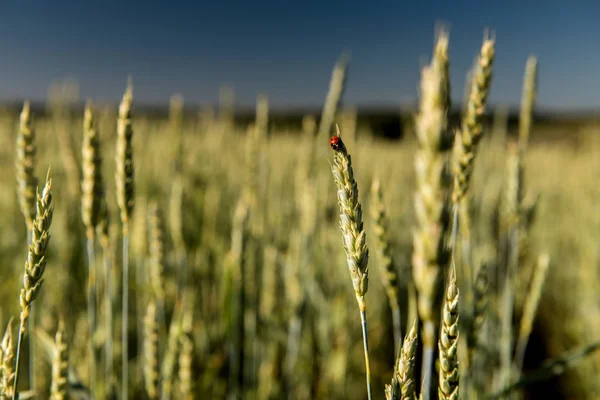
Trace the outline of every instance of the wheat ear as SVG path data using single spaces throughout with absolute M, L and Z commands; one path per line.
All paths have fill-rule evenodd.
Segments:
M 459 396 L 459 379 L 458 358 L 457 354 L 459 330 L 458 327 L 458 308 L 459 292 L 456 280 L 456 273 L 454 267 L 451 267 L 450 274 L 442 315 L 442 321 L 439 342 L 438 341 L 440 368 L 438 392 L 439 399 L 457 400 Z
M 457 205 L 465 195 L 468 189 L 473 168 L 473 163 L 476 156 L 479 143 L 483 134 L 483 125 L 489 92 L 491 88 L 493 61 L 495 57 L 495 41 L 488 39 L 483 41 L 476 70 L 474 75 L 466 110 L 459 135 L 456 136 L 456 163 L 454 169 L 454 179 L 453 202 Z
M 35 176 L 36 158 L 36 153 L 35 132 L 33 128 L 29 101 L 25 102 L 20 117 L 18 134 L 17 139 L 17 153 L 16 172 L 19 202 L 21 210 L 25 218 L 28 231 L 32 229 L 33 222 L 36 214 L 36 190 L 38 183 L 37 177 Z
M 410 330 L 404 339 L 395 367 L 391 385 L 386 385 L 386 400 L 416 400 L 416 379 L 415 375 L 417 348 L 418 343 L 417 338 L 417 321 L 415 320 Z
M 530 132 L 532 123 L 533 107 L 534 109 L 537 93 L 537 59 L 535 56 L 531 56 L 527 59 L 523 85 L 523 90 L 520 110 L 519 123 L 519 141 L 521 153 L 524 153 L 528 147 Z
M 479 268 L 474 283 L 474 293 L 473 312 L 469 334 L 467 338 L 468 355 L 469 365 L 472 365 L 473 357 L 479 343 L 482 330 L 486 317 L 489 299 L 488 286 L 488 279 L 489 271 L 487 263 L 483 263 Z
M 185 400 L 189 400 L 193 399 L 193 386 L 192 371 L 193 351 L 194 351 L 192 334 L 193 324 L 193 317 L 191 308 L 189 307 L 184 313 L 182 322 L 181 349 L 179 355 L 179 369 L 178 373 L 179 383 L 179 387 L 181 395 L 181 399 Z
M 149 399 L 154 400 L 158 399 L 159 368 L 158 365 L 158 329 L 156 304 L 153 300 L 148 304 L 144 320 L 144 347 L 143 351 L 144 357 L 144 379 L 146 392 Z
M 15 357 L 15 347 L 13 337 L 13 330 L 12 325 L 13 319 L 11 318 L 8 323 L 1 345 L 2 358 L 1 361 L 1 369 L 0 392 L 2 399 L 7 399 L 12 398 L 15 390 L 14 384 L 15 364 L 14 365 Z
M 165 233 L 164 220 L 161 212 L 156 202 L 151 202 L 149 208 L 148 217 L 150 260 L 150 282 L 153 292 L 153 296 L 156 300 L 159 329 L 159 331 L 163 331 L 165 324 L 165 302 L 164 273 L 166 264 L 165 237 Z M 160 338 L 164 337 L 161 333 Z
M 346 86 L 347 74 L 349 60 L 347 56 L 343 55 L 336 63 L 332 72 L 331 78 L 327 95 L 322 112 L 317 137 L 322 138 L 327 137 L 330 131 L 342 97 Z
M 67 393 L 68 384 L 69 352 L 64 321 L 61 317 L 59 321 L 55 339 L 55 353 L 52 365 L 52 371 L 51 400 L 63 400 L 68 398 Z

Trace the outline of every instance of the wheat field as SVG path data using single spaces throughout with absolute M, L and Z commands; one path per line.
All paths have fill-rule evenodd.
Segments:
M 591 399 L 600 397 L 600 191 L 600 125 L 589 122 L 556 126 L 535 119 L 535 81 L 529 60 L 519 122 L 509 124 L 506 114 L 486 106 L 486 91 L 493 90 L 493 41 L 484 42 L 479 63 L 458 119 L 448 117 L 448 99 L 442 34 L 422 77 L 419 106 L 410 117 L 402 140 L 385 140 L 352 110 L 339 106 L 348 72 L 344 58 L 336 65 L 322 114 L 305 116 L 301 126 L 271 122 L 267 97 L 258 97 L 255 117 L 249 125 L 237 120 L 227 95 L 216 113 L 187 107 L 180 96 L 172 96 L 168 119 L 136 111 L 135 82 L 129 82 L 121 105 L 73 107 L 65 90 L 54 93 L 43 108 L 6 109 L 0 117 L 0 227 L 1 324 L 8 327 L 1 348 L 1 398 L 302 399 L 557 398 Z

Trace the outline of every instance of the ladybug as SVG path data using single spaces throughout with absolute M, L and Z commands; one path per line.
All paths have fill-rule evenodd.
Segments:
M 330 141 L 329 141 L 331 148 L 335 151 L 342 151 L 342 150 L 344 147 L 344 145 L 341 139 L 341 137 L 336 135 L 336 136 L 331 137 Z

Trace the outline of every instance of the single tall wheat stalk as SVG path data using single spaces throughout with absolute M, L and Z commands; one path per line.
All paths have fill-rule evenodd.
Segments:
M 97 292 L 95 243 L 96 231 L 101 215 L 101 209 L 104 196 L 104 185 L 102 175 L 102 162 L 99 136 L 96 126 L 92 104 L 88 103 L 84 111 L 82 157 L 82 219 L 86 229 L 88 264 L 88 324 L 90 341 L 89 346 L 89 369 L 91 398 L 95 398 L 97 390 L 97 359 L 94 338 L 97 328 L 96 302 Z
M 52 222 L 54 207 L 51 189 L 51 181 L 48 174 L 42 193 L 37 195 L 37 213 L 32 226 L 32 239 L 24 269 L 23 288 L 21 289 L 20 300 L 21 311 L 20 316 L 20 324 L 15 365 L 14 392 L 12 398 L 16 400 L 18 395 L 18 388 L 19 366 L 23 338 L 26 330 L 26 322 L 30 315 L 31 307 L 37 296 L 43 284 L 43 277 L 46 267 L 46 253 L 50 238 L 49 228 Z
M 132 139 L 133 134 L 132 121 L 132 110 L 133 92 L 131 80 L 128 85 L 119 108 L 119 114 L 117 122 L 116 172 L 116 185 L 117 201 L 120 211 L 123 239 L 122 266 L 122 338 L 122 399 L 128 399 L 128 382 L 129 378 L 128 363 L 129 358 L 128 345 L 128 301 L 129 279 L 129 223 L 133 211 L 135 190 Z
M 347 262 L 361 318 L 368 398 L 372 400 L 371 381 L 371 375 L 369 357 L 365 295 L 368 289 L 368 258 L 369 252 L 366 241 L 366 234 L 363 226 L 362 209 L 358 194 L 358 187 L 354 177 L 351 158 L 342 140 L 338 129 L 337 135 L 331 138 L 330 143 L 334 151 L 334 159 L 331 167 L 335 183 L 337 187 L 337 196 L 339 209 L 340 225 Z
M 415 199 L 415 208 L 418 225 L 413 235 L 413 276 L 418 295 L 418 312 L 422 323 L 423 359 L 422 368 L 423 390 L 423 400 L 429 400 L 433 369 L 433 360 L 436 343 L 436 333 L 438 329 L 444 271 L 449 261 L 447 238 L 449 231 L 449 210 L 448 191 L 451 182 L 447 165 L 447 152 L 451 146 L 447 131 L 447 116 L 449 108 L 448 39 L 446 32 L 442 31 L 438 37 L 431 64 L 422 69 L 419 113 L 416 118 L 415 127 L 419 146 L 416 154 L 415 165 L 417 188 Z

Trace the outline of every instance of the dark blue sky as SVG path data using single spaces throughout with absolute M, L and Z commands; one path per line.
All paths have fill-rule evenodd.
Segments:
M 494 32 L 497 42 L 497 54 L 491 99 L 492 103 L 517 104 L 520 96 L 524 64 L 529 53 L 538 55 L 540 70 L 539 104 L 543 107 L 570 109 L 600 107 L 600 3 L 596 1 L 582 2 L 552 1 L 446 1 L 442 2 L 362 1 L 184 1 L 124 1 L 4 0 L 0 5 L 0 99 L 28 98 L 45 99 L 49 83 L 54 79 L 73 77 L 80 82 L 82 97 L 105 102 L 120 98 L 129 74 L 133 75 L 136 98 L 141 102 L 166 103 L 171 94 L 181 92 L 187 101 L 196 103 L 215 101 L 221 84 L 230 83 L 235 88 L 238 104 L 251 105 L 259 92 L 266 92 L 274 106 L 322 105 L 333 65 L 342 51 L 351 51 L 351 58 L 346 103 L 362 105 L 377 104 L 395 105 L 416 98 L 420 65 L 430 56 L 436 23 L 442 22 L 449 27 L 453 97 L 459 99 L 462 95 L 465 75 L 479 49 L 486 26 Z

